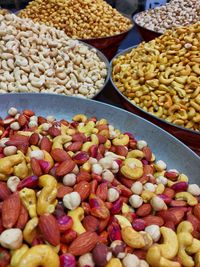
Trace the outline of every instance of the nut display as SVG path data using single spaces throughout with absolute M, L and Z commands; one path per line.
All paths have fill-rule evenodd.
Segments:
M 177 28 L 173 31 L 171 30 L 166 31 L 163 35 L 147 43 L 141 43 L 137 48 L 133 48 L 130 52 L 120 55 L 113 60 L 112 78 L 115 85 L 131 102 L 144 110 L 168 122 L 200 132 L 200 58 L 199 54 L 200 48 L 200 22 L 193 25 Z
M 127 18 L 120 14 L 117 10 L 113 8 L 103 0 L 74 0 L 70 1 L 60 0 L 47 0 L 43 1 L 39 0 L 35 0 L 30 2 L 27 7 L 23 10 L 19 12 L 19 16 L 23 18 L 31 18 L 35 22 L 39 22 L 56 27 L 57 29 L 64 30 L 67 35 L 74 38 L 83 39 L 103 37 L 113 36 L 119 34 L 128 30 L 132 27 L 132 22 Z
M 12 106 L 8 111 L 8 116 L 0 119 L 0 194 L 1 206 L 0 229 L 0 266 L 21 267 L 29 266 L 62 267 L 90 266 L 125 267 L 181 267 L 200 266 L 200 205 L 199 201 L 200 189 L 197 184 L 189 185 L 188 177 L 179 170 L 168 169 L 167 164 L 156 157 L 145 140 L 136 140 L 133 134 L 129 132 L 124 133 L 117 129 L 105 119 L 90 118 L 83 114 L 76 114 L 71 121 L 64 119 L 58 120 L 53 116 L 44 117 L 40 114 L 35 114 L 33 110 L 27 109 L 20 112 Z M 8 153 L 11 146 L 12 153 Z M 34 124 L 29 123 L 34 120 Z
M 183 26 L 196 23 L 199 22 L 200 18 L 200 1 L 198 0 L 171 0 L 170 2 L 165 5 L 144 11 L 139 13 L 135 16 L 135 20 L 137 24 L 143 27 L 160 33 L 164 33 L 165 31 L 166 30 L 174 27 Z
M 42 24 L 35 23 L 29 19 L 23 19 L 19 18 L 13 14 L 4 15 L 0 15 L 0 60 L 0 93 L 15 92 L 30 92 L 57 93 L 65 95 L 71 95 L 90 98 L 100 91 L 104 85 L 108 70 L 106 65 L 98 55 L 97 50 L 75 40 L 70 39 L 64 32 Z M 17 125 L 13 124 L 13 129 L 17 130 Z M 30 124 L 34 125 L 33 119 Z
M 9 14 L 9 11 L 6 9 L 2 9 L 0 6 L 0 14 L 3 15 Z

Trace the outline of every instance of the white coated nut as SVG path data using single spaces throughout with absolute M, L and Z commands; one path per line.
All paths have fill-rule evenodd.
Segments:
M 200 194 L 200 187 L 196 184 L 189 184 L 187 191 L 193 195 L 195 196 L 199 196 Z
M 88 161 L 88 163 L 92 165 L 97 163 L 98 162 L 96 158 L 90 157 Z
M 162 171 L 166 169 L 167 167 L 166 163 L 164 161 L 160 160 L 158 160 L 155 165 L 155 167 L 158 171 Z
M 30 158 L 36 158 L 38 160 L 43 160 L 44 158 L 44 152 L 41 150 L 34 150 L 30 152 Z
M 4 148 L 3 152 L 5 156 L 8 156 L 16 154 L 17 150 L 17 147 L 15 146 L 8 146 Z
M 72 171 L 73 174 L 77 175 L 79 173 L 79 169 L 77 165 L 76 165 Z
M 48 131 L 51 126 L 51 124 L 47 123 L 43 123 L 41 126 L 43 131 Z
M 46 117 L 47 121 L 50 122 L 54 122 L 55 121 L 55 117 L 50 115 Z
M 134 208 L 138 208 L 143 204 L 143 200 L 140 196 L 136 195 L 132 195 L 129 199 L 129 201 L 132 207 Z
M 144 260 L 140 260 L 140 262 L 139 267 L 149 267 L 149 264 Z
M 105 158 L 100 159 L 98 163 L 102 166 L 103 169 L 108 169 L 112 168 L 113 161 L 114 160 L 108 157 L 103 157 Z
M 160 238 L 161 235 L 159 226 L 157 225 L 150 225 L 145 228 L 145 232 L 149 233 L 152 238 L 154 242 L 157 242 Z
M 94 267 L 95 265 L 94 261 L 93 260 L 92 254 L 91 253 L 87 253 L 79 257 L 78 264 L 78 266 L 83 267 L 87 266 Z
M 150 191 L 151 192 L 155 192 L 155 188 L 156 189 L 154 185 L 155 184 L 150 183 L 147 183 L 144 185 L 144 189 Z
M 131 190 L 134 194 L 139 195 L 142 193 L 143 189 L 143 184 L 140 182 L 138 181 L 136 182 L 132 185 Z
M 22 231 L 20 229 L 16 228 L 12 228 L 3 231 L 0 236 L 0 245 L 4 247 L 12 250 L 17 249 L 20 247 L 21 247 L 23 238 Z
M 19 130 L 20 128 L 20 126 L 18 122 L 14 122 L 10 124 L 10 128 L 13 130 Z
M 72 210 L 76 209 L 80 204 L 81 202 L 81 198 L 78 192 L 71 192 L 73 193 L 66 194 L 63 198 L 63 203 L 66 208 Z
M 122 261 L 124 267 L 139 267 L 140 261 L 138 257 L 136 255 L 128 253 L 124 259 Z
M 108 194 L 107 198 L 109 202 L 113 202 L 117 200 L 119 198 L 119 194 L 118 190 L 117 190 L 114 188 L 109 188 L 108 190 Z
M 5 143 L 10 140 L 8 139 L 10 138 L 2 138 L 0 141 L 0 147 L 5 147 L 7 145 Z
M 155 211 L 159 211 L 164 209 L 166 206 L 165 202 L 164 201 L 164 200 L 157 196 L 154 196 L 150 201 L 150 203 L 152 207 Z
M 97 163 L 98 164 L 93 164 L 92 167 L 92 172 L 98 175 L 101 175 L 103 171 L 103 169 L 101 165 Z
M 162 176 L 158 176 L 158 178 L 156 180 L 157 184 L 160 184 L 167 185 L 168 181 L 168 179 L 166 177 Z
M 112 182 L 114 179 L 114 174 L 109 170 L 105 170 L 104 172 L 103 170 L 102 176 L 103 180 L 110 182 Z
M 38 117 L 34 115 L 35 116 L 31 116 L 30 119 L 30 121 L 36 121 L 37 122 L 38 121 Z
M 10 176 L 7 181 L 7 186 L 12 192 L 16 192 L 17 191 L 17 187 L 20 182 L 20 179 L 16 176 Z
M 139 140 L 137 143 L 137 147 L 140 151 L 141 150 L 145 147 L 147 146 L 147 142 L 144 140 Z
M 11 107 L 8 111 L 8 114 L 11 116 L 15 116 L 17 113 L 18 112 L 16 108 L 15 107 Z
M 30 121 L 28 124 L 29 127 L 32 128 L 38 126 L 38 125 L 37 121 Z
M 76 175 L 73 173 L 70 173 L 66 174 L 63 178 L 63 184 L 67 186 L 73 186 L 76 182 Z

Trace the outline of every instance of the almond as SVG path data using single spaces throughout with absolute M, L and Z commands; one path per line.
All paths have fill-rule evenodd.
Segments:
M 81 133 L 77 133 L 73 135 L 72 136 L 72 141 L 76 142 L 80 141 L 78 142 L 86 142 L 87 138 L 85 135 L 86 134 Z
M 74 191 L 78 192 L 80 196 L 82 201 L 83 201 L 88 198 L 88 197 L 90 193 L 90 184 L 86 181 L 82 181 L 80 182 L 74 186 Z
M 150 214 L 152 210 L 152 208 L 150 204 L 149 203 L 145 203 L 147 204 L 144 204 L 137 209 L 136 214 L 141 217 L 144 217 Z
M 197 217 L 200 221 L 200 203 L 198 204 L 193 208 L 193 212 L 196 218 Z
M 40 143 L 40 149 L 42 150 L 46 150 L 44 151 L 50 152 L 51 151 L 52 143 L 49 139 L 48 137 L 44 136 L 43 137 Z
M 76 152 L 80 150 L 82 146 L 83 142 L 79 141 L 75 141 L 77 142 L 74 142 L 68 146 L 67 146 L 66 150 L 69 151 Z
M 38 177 L 42 175 L 42 170 L 39 163 L 37 159 L 33 158 L 31 158 L 31 167 L 34 175 L 38 176 Z
M 91 179 L 91 174 L 83 170 L 79 170 L 81 171 L 77 174 L 77 182 L 84 181 L 85 181 L 89 182 Z
M 20 229 L 24 229 L 25 226 L 27 222 L 29 217 L 28 212 L 24 206 L 22 205 L 21 204 L 21 209 L 20 214 L 15 227 Z
M 56 171 L 56 175 L 59 176 L 63 176 L 69 173 L 74 169 L 76 165 L 74 161 L 70 159 L 68 159 L 64 161 L 57 167 Z
M 126 156 L 128 153 L 128 148 L 127 147 L 122 145 L 119 145 L 115 147 L 115 153 L 118 155 L 126 157 Z
M 68 252 L 74 255 L 75 256 L 79 256 L 85 254 L 89 252 L 94 248 L 98 241 L 98 235 L 94 232 L 86 232 L 84 233 L 79 235 L 71 244 L 68 249 Z
M 19 121 L 20 126 L 24 126 L 27 122 L 27 119 L 25 115 L 21 114 L 20 115 L 18 119 L 18 123 Z
M 41 215 L 39 219 L 39 228 L 41 232 L 41 233 L 45 240 L 51 244 L 51 245 L 56 246 L 60 243 L 60 236 L 59 227 L 57 222 L 54 216 L 50 214 L 43 214 L 45 215 Z
M 61 134 L 61 130 L 57 128 L 52 126 L 52 127 L 49 128 L 47 132 L 49 132 L 47 133 L 53 137 L 55 137 Z
M 31 145 L 35 145 L 35 147 L 38 143 L 40 138 L 38 133 L 34 133 L 30 136 L 29 140 L 29 144 Z
M 144 146 L 142 150 L 145 155 L 145 159 L 148 161 L 150 161 L 152 157 L 152 152 L 150 148 L 146 146 L 145 147 Z
M 63 198 L 65 195 L 70 193 L 74 191 L 73 190 L 71 187 L 62 185 L 60 186 L 59 187 L 57 191 L 57 198 Z
M 143 217 L 143 220 L 146 222 L 147 226 L 154 224 L 159 225 L 157 226 L 162 226 L 164 224 L 164 220 L 160 217 L 158 216 L 148 215 L 150 216 Z
M 5 200 L 10 194 L 11 196 L 11 192 L 7 186 L 7 184 L 3 182 L 0 182 L 0 198 L 1 200 Z
M 28 144 L 29 138 L 30 137 L 19 135 L 12 135 L 10 138 L 10 140 L 6 142 L 6 145 L 10 146 L 14 145 L 13 146 L 23 145 L 24 144 Z
M 4 227 L 7 228 L 12 228 L 15 224 L 17 221 L 19 217 L 21 208 L 21 204 L 19 194 L 18 192 L 15 192 L 6 199 L 3 201 L 2 210 L 2 222 Z
M 71 159 L 71 158 L 68 153 L 64 150 L 59 148 L 55 148 L 57 149 L 53 149 L 51 152 L 51 155 L 53 159 L 57 162 L 63 162 L 63 161 Z
M 35 111 L 34 113 L 33 111 L 29 109 L 25 109 L 23 112 L 23 114 L 29 117 L 30 117 L 35 115 Z
M 40 125 L 47 122 L 47 119 L 43 118 L 45 117 L 39 116 L 38 117 L 38 124 Z
M 108 193 L 108 185 L 105 181 L 105 183 L 101 183 L 97 188 L 96 193 L 97 196 L 104 201 L 106 201 Z
M 93 232 L 98 231 L 99 227 L 99 220 L 93 216 L 89 215 L 87 216 L 85 216 L 82 222 L 83 225 L 87 232 L 88 231 Z

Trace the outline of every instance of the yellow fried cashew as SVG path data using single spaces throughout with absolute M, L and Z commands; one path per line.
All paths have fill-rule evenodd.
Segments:
M 126 217 L 119 215 L 118 215 L 113 216 L 117 219 L 121 228 L 130 227 L 131 227 L 131 223 L 130 222 Z
M 59 257 L 52 249 L 50 246 L 46 245 L 36 245 L 28 250 L 21 258 L 17 267 L 40 267 L 38 266 L 45 267 L 58 267 L 60 266 Z
M 70 127 L 65 125 L 61 123 L 61 128 L 60 126 L 61 134 L 62 135 L 70 135 L 70 136 L 76 133 L 76 130 L 71 128 Z
M 195 267 L 200 267 L 200 251 L 198 251 L 195 256 Z
M 0 159 L 0 180 L 7 180 L 8 176 L 12 174 L 14 169 L 13 167 L 16 165 L 20 164 L 24 159 L 25 158 L 21 155 L 23 154 L 16 154 L 18 155 L 13 155 L 5 157 Z
M 10 262 L 10 266 L 13 267 L 17 267 L 19 263 L 19 262 L 24 254 L 26 253 L 24 252 L 27 252 L 29 248 L 28 245 L 24 244 L 18 249 L 13 251 L 12 254 L 11 260 Z
M 106 265 L 105 267 L 122 267 L 122 265 L 121 261 L 117 258 L 112 258 Z
M 25 158 L 21 163 L 13 167 L 13 174 L 21 179 L 23 179 L 27 177 L 29 173 L 29 171 Z
M 19 193 L 20 197 L 21 200 L 24 206 L 25 206 L 29 213 L 30 218 L 37 217 L 36 206 L 36 194 L 34 190 L 32 189 L 27 188 L 23 188 Z
M 73 222 L 72 229 L 78 233 L 78 234 L 82 234 L 82 233 L 86 232 L 86 231 L 81 222 L 83 220 L 84 216 L 84 211 L 82 207 L 79 207 L 74 210 L 72 210 L 68 212 L 68 216 L 70 216 L 72 218 Z
M 56 198 L 57 194 L 57 182 L 55 178 L 53 176 L 49 175 L 43 175 L 39 177 L 39 186 L 43 188 L 40 193 L 38 198 L 37 205 L 37 211 L 38 215 L 41 215 L 45 213 L 53 213 L 58 202 Z
M 72 120 L 78 122 L 86 122 L 87 120 L 87 116 L 83 114 L 76 114 L 73 118 Z
M 57 149 L 55 148 L 63 149 L 63 145 L 68 142 L 72 140 L 72 137 L 68 135 L 58 135 L 60 136 L 56 136 L 53 140 L 52 149 Z
M 27 223 L 23 231 L 23 237 L 25 241 L 29 244 L 32 244 L 32 242 L 35 237 L 37 233 L 36 234 L 36 229 L 38 225 L 39 220 L 37 219 L 39 218 L 35 217 L 33 218 L 27 222 Z
M 142 159 L 144 156 L 144 152 L 138 149 L 133 150 L 129 151 L 126 157 L 127 158 L 137 158 Z
M 87 136 L 89 136 L 94 133 L 96 132 L 96 134 L 98 130 L 96 129 L 95 128 L 95 123 L 92 121 L 90 121 L 84 125 L 80 125 L 80 123 L 77 128 L 79 132 L 83 133 Z
M 125 243 L 132 248 L 142 248 L 146 246 L 145 241 L 143 235 L 136 231 L 130 226 L 128 226 L 121 229 L 122 238 Z
M 144 190 L 141 195 L 142 200 L 143 198 L 144 203 L 146 203 L 150 201 L 155 195 L 156 197 L 156 194 L 155 193 L 148 190 Z
M 47 161 L 50 165 L 50 170 L 54 165 L 54 161 L 50 154 L 46 151 L 44 150 L 42 150 L 44 154 L 44 160 Z
M 134 180 L 140 178 L 143 174 L 143 166 L 141 161 L 137 159 L 133 158 L 128 158 L 124 160 L 123 165 L 120 170 L 121 170 L 121 173 L 127 178 Z
M 188 192 L 179 192 L 178 194 L 177 192 L 175 196 L 176 200 L 183 200 L 187 201 L 187 204 L 191 206 L 194 206 L 198 204 L 198 200 L 191 194 Z
M 91 137 L 91 141 L 85 142 L 83 145 L 81 150 L 87 152 L 91 146 L 96 145 L 100 144 L 99 143 L 99 140 L 96 134 L 92 134 Z
M 176 255 L 178 251 L 178 240 L 176 234 L 172 229 L 165 227 L 161 227 L 160 230 L 164 240 L 162 244 L 157 244 L 150 247 L 147 253 L 146 259 L 149 264 L 153 267 L 180 267 L 180 263 L 171 261 Z
M 118 145 L 124 145 L 124 146 L 128 144 L 129 142 L 129 136 L 125 134 L 124 135 L 122 134 L 120 135 L 119 136 L 119 137 L 114 138 L 112 141 L 113 145 L 117 146 Z

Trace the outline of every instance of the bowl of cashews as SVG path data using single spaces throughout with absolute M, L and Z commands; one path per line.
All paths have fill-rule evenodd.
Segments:
M 122 101 L 126 108 L 150 120 L 173 134 L 193 149 L 199 153 L 200 150 L 200 78 L 199 57 L 200 41 L 199 37 L 200 27 L 200 22 L 193 25 L 177 28 L 174 31 L 170 30 L 161 36 L 147 43 L 141 43 L 137 48 L 130 48 L 116 56 L 111 62 L 112 68 L 112 83 L 114 87 L 120 95 Z

